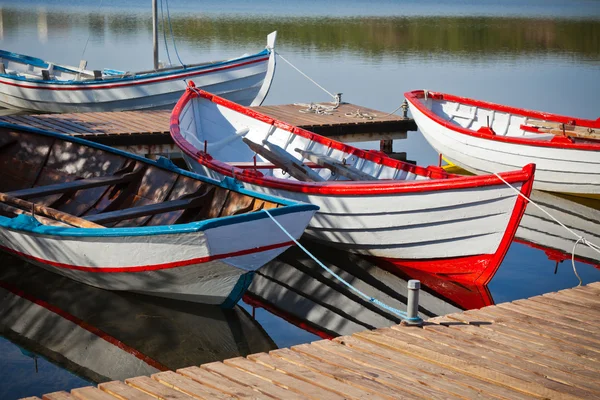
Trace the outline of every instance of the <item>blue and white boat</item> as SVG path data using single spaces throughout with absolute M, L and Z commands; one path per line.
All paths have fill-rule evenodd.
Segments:
M 268 93 L 275 70 L 275 47 L 276 31 L 268 35 L 266 48 L 258 53 L 228 60 L 162 68 L 139 72 L 117 71 L 113 69 L 95 70 L 85 69 L 85 62 L 78 67 L 55 64 L 38 58 L 6 51 L 0 50 L 0 106 L 15 110 L 58 113 L 115 111 L 150 109 L 165 109 L 173 106 L 182 95 L 186 87 L 186 80 L 193 79 L 197 86 L 243 105 L 260 105 Z
M 216 181 L 179 169 L 166 159 L 153 161 L 105 146 L 56 133 L 6 124 L 0 124 L 0 249 L 74 280 L 104 289 L 129 291 L 164 297 L 232 307 L 251 283 L 253 272 L 294 244 L 275 220 L 295 239 L 301 236 L 318 207 L 251 192 L 232 179 Z

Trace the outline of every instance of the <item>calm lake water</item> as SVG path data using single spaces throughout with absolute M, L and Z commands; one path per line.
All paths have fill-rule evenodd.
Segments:
M 448 1 L 306 1 L 295 3 L 272 0 L 213 2 L 169 1 L 169 12 L 179 56 L 184 63 L 214 60 L 256 52 L 265 46 L 267 33 L 278 30 L 277 51 L 331 93 L 342 92 L 345 101 L 389 113 L 402 103 L 404 91 L 428 89 L 515 106 L 592 119 L 598 118 L 600 85 L 600 2 L 595 0 Z M 231 311 L 98 290 L 69 281 L 4 255 L 0 256 L 0 398 L 13 399 L 169 369 L 283 347 L 396 322 L 396 317 L 365 303 L 326 275 L 296 247 L 260 271 L 245 301 Z M 0 48 L 62 63 L 77 65 L 82 58 L 94 69 L 144 70 L 152 67 L 152 51 L 150 1 L 81 0 L 77 2 L 5 1 L 0 4 Z M 429 286 L 421 304 L 423 317 L 523 298 L 574 286 L 579 282 L 569 261 L 572 242 L 561 251 L 548 247 L 562 231 L 543 228 L 532 216 L 521 231 L 521 242 L 545 236 L 550 242 L 533 244 L 513 243 L 500 269 L 487 287 L 460 286 L 431 277 L 417 277 Z M 308 249 L 355 284 L 394 307 L 402 308 L 409 271 L 389 273 L 381 263 L 307 243 Z M 329 96 L 280 59 L 275 80 L 265 104 L 331 101 Z M 437 164 L 437 155 L 418 132 L 410 132 L 408 139 L 394 142 L 394 151 L 407 151 L 408 158 L 422 164 Z M 600 220 L 584 206 L 556 198 L 549 201 L 557 211 L 593 216 L 574 220 L 588 236 L 600 236 Z M 584 283 L 600 281 L 600 260 L 578 248 L 577 271 Z M 172 40 L 168 38 L 171 62 L 178 63 Z M 168 62 L 161 31 L 161 60 Z M 378 142 L 366 142 L 361 147 L 378 148 Z

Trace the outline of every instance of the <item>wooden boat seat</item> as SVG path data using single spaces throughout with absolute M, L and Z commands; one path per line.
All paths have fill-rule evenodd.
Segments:
M 6 74 L 5 64 L 2 62 L 0 62 L 0 74 Z
M 376 180 L 378 179 L 352 166 L 343 163 L 338 160 L 328 156 L 316 154 L 316 153 L 296 148 L 295 151 L 301 154 L 305 158 L 324 167 L 329 169 L 336 174 L 343 176 L 351 180 L 361 181 L 370 180 Z
M 82 228 L 106 228 L 103 226 L 98 224 L 78 217 L 74 215 L 63 212 L 50 207 L 33 203 L 22 199 L 16 198 L 5 193 L 0 193 L 0 203 L 15 207 L 22 209 L 31 214 L 38 214 L 69 225 Z
M 242 138 L 242 139 L 252 150 L 280 168 L 291 176 L 301 181 L 316 182 L 325 180 L 324 178 L 280 147 L 265 140 L 263 140 L 263 145 L 261 145 L 252 141 L 246 137 Z M 268 145 L 268 149 L 264 147 Z
M 80 190 L 103 186 L 114 185 L 129 182 L 139 176 L 139 171 L 132 172 L 118 175 L 104 176 L 77 180 L 69 182 L 36 187 L 9 192 L 8 195 L 23 199 L 27 199 Z
M 83 218 L 88 221 L 101 224 L 131 219 L 146 216 L 153 215 L 202 206 L 205 201 L 204 195 L 197 195 L 193 196 L 159 203 L 133 207 L 125 209 L 85 216 Z

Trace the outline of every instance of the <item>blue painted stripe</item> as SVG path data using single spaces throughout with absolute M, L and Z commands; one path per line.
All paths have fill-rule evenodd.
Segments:
M 80 86 L 110 84 L 117 82 L 126 82 L 137 81 L 160 77 L 174 76 L 179 74 L 192 73 L 240 63 L 269 55 L 271 50 L 265 49 L 260 52 L 255 54 L 224 61 L 194 67 L 180 68 L 173 70 L 158 72 L 145 73 L 138 76 L 131 76 L 114 78 L 110 76 L 100 80 L 93 80 L 77 81 L 71 80 L 67 81 L 51 80 L 42 80 L 8 74 L 0 74 L 0 76 L 23 82 L 33 82 L 38 84 L 59 85 Z M 41 68 L 48 68 L 48 64 L 43 60 L 37 58 L 19 54 L 6 52 L 0 50 L 0 56 L 17 61 L 22 61 Z M 70 72 L 79 72 L 55 64 L 55 69 Z
M 268 218 L 267 214 L 260 212 L 216 218 L 184 224 L 143 227 L 113 228 L 67 228 L 42 225 L 34 218 L 23 215 L 12 218 L 0 216 L 0 227 L 13 230 L 45 235 L 80 237 L 102 237 L 141 236 L 170 234 L 191 233 L 228 225 Z M 15 129 L 42 135 L 87 146 L 139 161 L 144 163 L 217 186 L 264 200 L 281 204 L 286 206 L 269 210 L 272 215 L 284 215 L 299 212 L 319 210 L 318 206 L 293 201 L 259 193 L 243 188 L 241 183 L 231 178 L 226 178 L 220 182 L 176 167 L 170 160 L 163 158 L 155 161 L 104 145 L 54 132 L 0 122 L 0 128 Z
M 249 287 L 253 280 L 254 274 L 254 270 L 245 274 L 241 275 L 231 292 L 228 296 L 220 306 L 220 307 L 228 309 L 233 308 L 237 304 Z

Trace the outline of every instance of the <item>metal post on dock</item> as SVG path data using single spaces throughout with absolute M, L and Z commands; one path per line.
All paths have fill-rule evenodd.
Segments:
M 153 43 L 153 52 L 154 68 L 156 71 L 159 67 L 158 44 L 158 32 L 157 9 L 157 0 L 152 0 L 152 11 Z
M 419 300 L 419 293 L 421 284 L 419 280 L 409 280 L 407 285 L 408 289 L 407 298 L 407 319 L 402 321 L 402 325 L 422 325 L 422 319 L 418 316 Z

